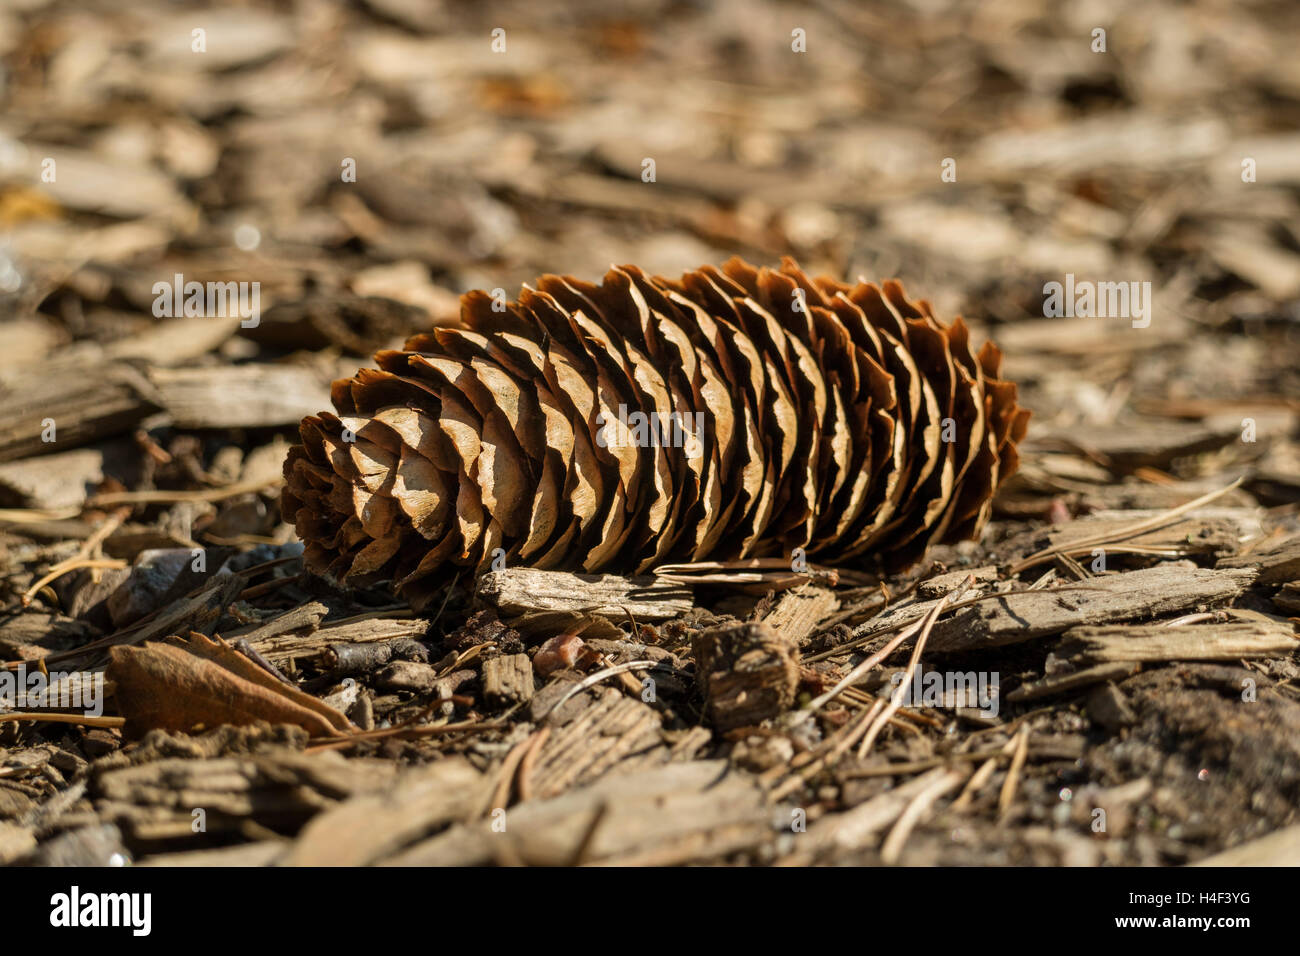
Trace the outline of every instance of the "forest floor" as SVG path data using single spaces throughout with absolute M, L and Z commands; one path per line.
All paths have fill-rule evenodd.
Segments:
M 87 719 L 55 701 L 0 701 L 0 864 L 859 863 L 1080 865 L 1300 861 L 1300 228 L 1300 62 L 1290 47 L 1300 10 L 1288 3 L 1053 4 L 636 2 L 611 15 L 603 3 L 255 2 L 190 13 L 162 0 L 25 0 L 0 15 L 0 659 L 9 674 L 63 674 L 61 688 L 102 689 L 102 715 Z M 342 593 L 309 575 L 277 505 L 283 459 L 301 417 L 329 407 L 329 385 L 418 330 L 454 321 L 462 291 L 517 287 L 551 271 L 597 280 L 613 262 L 671 276 L 737 254 L 766 265 L 793 254 L 812 275 L 892 277 L 996 342 L 1034 420 L 981 541 L 939 548 L 907 572 L 877 579 L 863 566 L 790 586 L 607 579 L 572 584 L 578 610 L 521 571 L 448 579 L 443 600 L 418 615 L 382 589 Z M 730 726 L 712 706 L 696 667 L 702 641 L 740 623 L 776 642 L 797 677 L 795 708 L 752 726 Z M 1126 314 L 1044 316 L 1047 283 L 1135 282 Z M 185 681 L 242 687 L 233 722 L 190 734 L 163 728 L 186 716 Z M 186 314 L 158 292 L 182 281 L 248 283 L 243 315 Z M 130 686 L 103 680 L 111 646 L 150 644 L 200 633 Z M 358 728 L 342 736 L 312 730 L 324 702 Z M 930 674 L 946 686 L 884 712 L 899 683 L 925 690 Z M 875 655 L 841 694 L 821 696 Z

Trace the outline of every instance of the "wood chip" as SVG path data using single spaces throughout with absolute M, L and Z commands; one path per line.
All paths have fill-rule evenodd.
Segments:
M 839 608 L 839 600 L 834 593 L 824 588 L 805 586 L 785 593 L 774 609 L 762 620 L 797 648 L 819 627 L 824 620 Z
M 715 859 L 765 842 L 771 831 L 771 815 L 755 778 L 729 769 L 725 761 L 711 760 L 669 764 L 639 772 L 611 775 L 591 785 L 548 799 L 532 799 L 508 809 L 506 830 L 495 833 L 488 824 L 460 825 L 384 860 L 384 866 L 463 866 L 509 861 L 541 865 L 566 865 L 581 861 L 625 865 L 670 865 L 691 860 Z
M 501 707 L 531 699 L 534 692 L 534 678 L 532 664 L 526 654 L 512 654 L 490 659 L 484 662 L 482 670 L 484 695 L 489 705 Z
M 383 858 L 448 822 L 467 818 L 482 803 L 489 781 L 463 758 L 450 757 L 422 767 L 405 770 L 391 788 L 381 793 L 357 796 L 314 818 L 282 861 L 284 866 L 362 866 Z
M 8 411 L 0 425 L 0 461 L 8 461 L 48 452 L 66 450 L 128 430 L 161 407 L 156 392 L 138 372 L 121 363 L 98 366 L 94 375 L 87 375 L 85 369 L 49 365 L 36 372 L 29 370 L 0 381 L 0 400 Z
M 88 491 L 103 481 L 103 454 L 99 449 L 87 448 L 73 450 L 0 464 L 0 495 L 17 497 L 26 507 L 45 509 L 80 508 L 86 501 Z
M 423 637 L 428 628 L 428 621 L 378 618 L 329 625 L 307 633 L 290 632 L 249 638 L 250 645 L 270 661 L 279 664 L 296 657 L 315 657 L 329 647 L 339 644 L 360 644 Z
M 1057 652 L 1083 663 L 1095 663 L 1125 661 L 1224 661 L 1286 657 L 1300 649 L 1300 644 L 1290 623 L 1265 620 L 1221 624 L 1192 625 L 1176 627 L 1149 625 L 1084 626 L 1072 628 L 1066 632 Z
M 1005 699 L 1009 703 L 1020 703 L 1048 697 L 1071 691 L 1105 681 L 1120 680 L 1136 672 L 1138 666 L 1134 663 L 1124 662 L 1105 664 L 1070 673 L 1050 675 L 1041 680 L 1024 684 L 1007 694 Z
M 1102 513 L 1062 524 L 1043 532 L 1033 532 L 1015 542 L 1026 552 L 1050 548 L 1078 557 L 1086 567 L 1090 562 L 1084 559 L 1098 550 L 1103 552 L 1113 548 L 1117 554 L 1127 549 L 1142 549 L 1172 556 L 1221 556 L 1236 553 L 1247 536 L 1260 534 L 1256 509 L 1215 509 L 1221 513 L 1213 516 L 1198 514 L 1173 520 L 1162 527 L 1139 534 L 1124 534 L 1124 530 L 1138 522 L 1156 517 L 1162 512 L 1145 510 Z M 1082 548 L 1071 548 L 1074 541 L 1085 542 Z M 1096 544 L 1086 543 L 1104 537 L 1106 543 Z
M 1059 634 L 1074 626 L 1111 623 L 1129 618 L 1149 618 L 1194 608 L 1219 606 L 1240 595 L 1256 576 L 1253 569 L 1224 571 L 1200 569 L 1183 562 L 1170 562 L 1159 566 L 1089 579 L 1087 586 L 1096 589 L 1055 593 L 1043 591 L 1018 592 L 966 608 L 936 625 L 929 645 L 933 652 L 951 652 L 999 646 Z
M 1259 573 L 1255 583 L 1259 585 L 1277 585 L 1300 579 L 1300 536 L 1292 536 L 1275 545 L 1245 554 L 1222 558 L 1215 564 L 1218 569 L 1254 569 Z
M 705 629 L 694 637 L 691 649 L 696 662 L 697 681 L 706 697 L 712 724 L 720 731 L 756 725 L 789 709 L 793 703 L 799 676 L 796 645 L 765 622 L 751 622 Z
M 150 379 L 160 394 L 162 403 L 179 428 L 232 428 L 281 426 L 293 423 L 329 404 L 329 389 L 319 374 L 305 367 L 261 365 L 177 369 L 155 368 L 150 371 Z
M 691 610 L 693 600 L 689 588 L 665 584 L 652 577 L 627 578 L 614 575 L 583 575 L 523 568 L 514 568 L 486 573 L 480 578 L 475 591 L 478 600 L 496 609 L 503 619 L 539 613 L 553 612 L 599 616 L 624 622 L 630 609 L 638 621 L 652 622 L 670 619 Z

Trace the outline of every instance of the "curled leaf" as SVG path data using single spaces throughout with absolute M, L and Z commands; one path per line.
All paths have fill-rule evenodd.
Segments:
M 226 724 L 243 725 L 261 721 L 292 724 L 303 727 L 314 737 L 338 736 L 356 730 L 345 716 L 314 697 L 273 677 L 225 642 L 192 631 L 189 640 L 172 643 L 148 643 L 143 646 L 116 646 L 111 649 L 106 676 L 114 683 L 116 703 L 126 720 L 125 733 L 136 737 L 153 728 L 184 732 Z

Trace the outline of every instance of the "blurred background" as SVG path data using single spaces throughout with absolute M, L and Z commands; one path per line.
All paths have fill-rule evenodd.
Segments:
M 1071 508 L 1165 504 L 1171 495 L 1245 474 L 1257 500 L 1278 506 L 1300 495 L 1295 437 L 1300 378 L 1300 132 L 1300 7 L 1288 2 L 839 2 L 466 2 L 423 0 L 236 2 L 213 8 L 147 0 L 7 0 L 0 18 L 0 389 L 11 412 L 0 428 L 0 462 L 96 448 L 27 470 L 0 465 L 0 504 L 50 509 L 80 506 L 94 490 L 273 482 L 282 442 L 249 465 L 248 455 L 326 404 L 327 383 L 414 330 L 455 317 L 458 294 L 474 286 L 508 291 L 546 271 L 597 279 L 612 262 L 669 274 L 738 254 L 766 264 L 793 253 L 810 273 L 901 279 L 947 318 L 959 312 L 997 339 L 1035 417 L 1016 513 L 1039 514 L 1057 497 Z M 1152 283 L 1152 323 L 1138 330 L 1125 318 L 1043 318 L 1044 285 L 1065 278 Z M 262 316 L 255 330 L 215 317 L 155 317 L 153 284 L 180 274 L 188 281 L 258 281 Z M 271 490 L 252 524 L 222 532 L 284 539 Z M 38 439 L 52 407 L 75 419 L 53 444 Z M 1256 442 L 1242 441 L 1244 418 L 1255 422 Z

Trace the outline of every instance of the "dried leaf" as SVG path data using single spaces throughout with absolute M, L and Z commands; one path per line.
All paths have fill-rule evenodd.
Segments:
M 115 697 L 126 722 L 125 731 L 134 737 L 154 728 L 186 732 L 200 726 L 210 728 L 223 724 L 244 725 L 259 721 L 294 724 L 319 737 L 337 736 L 355 729 L 342 714 L 303 691 L 283 683 L 222 641 L 192 631 L 189 640 L 172 643 L 148 643 L 141 647 L 113 646 L 106 675 L 115 685 Z

